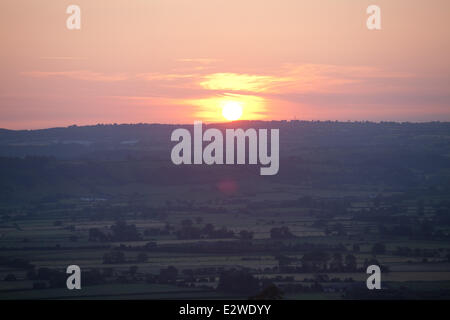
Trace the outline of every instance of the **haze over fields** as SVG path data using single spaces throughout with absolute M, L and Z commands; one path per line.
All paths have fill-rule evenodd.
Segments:
M 386 123 L 241 121 L 213 126 L 223 129 L 229 127 L 280 128 L 280 172 L 274 176 L 259 176 L 259 166 L 243 165 L 174 165 L 171 161 L 169 136 L 175 125 L 103 125 L 27 131 L 0 131 L 0 299 L 42 298 L 189 298 L 216 299 L 260 297 L 293 299 L 430 298 L 448 299 L 450 295 L 450 175 L 450 123 Z M 70 264 L 79 264 L 83 271 L 83 290 L 71 293 L 65 287 L 65 268 Z M 378 293 L 365 288 L 366 267 L 372 263 L 382 267 L 383 290 Z

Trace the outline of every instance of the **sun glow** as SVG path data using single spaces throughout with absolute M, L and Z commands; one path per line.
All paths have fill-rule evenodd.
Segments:
M 257 96 L 226 93 L 224 94 L 201 99 L 195 99 L 185 100 L 182 104 L 195 106 L 197 110 L 194 115 L 196 119 L 200 119 L 207 122 L 215 122 L 239 120 L 264 120 L 267 116 L 267 108 L 265 99 Z
M 232 121 L 237 120 L 242 117 L 243 112 L 243 108 L 241 103 L 236 101 L 225 101 L 222 107 L 222 114 L 227 120 Z

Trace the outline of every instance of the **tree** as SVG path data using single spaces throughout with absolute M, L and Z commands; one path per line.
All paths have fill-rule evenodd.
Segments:
M 131 276 L 135 276 L 137 272 L 138 268 L 138 266 L 130 266 L 129 268 L 129 272 Z
M 203 233 L 208 234 L 212 234 L 214 232 L 215 228 L 212 224 L 208 223 L 210 224 L 206 224 L 203 229 Z
M 118 220 L 111 228 L 113 235 L 112 235 L 114 240 L 117 241 L 136 241 L 141 240 L 141 237 L 137 230 L 136 226 L 134 225 L 128 225 L 125 221 L 121 220 Z
M 89 236 L 88 241 L 98 241 L 103 242 L 108 240 L 106 235 L 101 231 L 97 228 L 90 228 L 89 231 Z
M 144 248 L 148 250 L 151 249 L 157 247 L 157 243 L 154 241 L 150 241 L 146 243 L 144 247 L 146 247 Z
M 89 270 L 85 270 L 83 273 L 82 278 L 82 282 L 83 282 L 85 286 L 96 285 L 100 284 L 105 283 L 105 277 L 107 273 L 106 274 L 99 271 L 101 270 L 98 269 L 93 269 Z
M 374 207 L 379 208 L 381 204 L 382 196 L 379 194 L 374 198 L 373 203 Z
M 336 231 L 338 235 L 346 235 L 346 233 L 344 225 L 342 223 L 338 223 L 333 226 L 333 227 L 335 231 Z
M 275 260 L 279 261 L 278 262 L 278 266 L 280 270 L 282 270 L 294 261 L 294 259 L 290 257 L 283 255 L 280 254 L 280 255 L 275 256 Z
M 290 231 L 288 227 L 284 226 L 283 227 L 277 228 L 276 227 L 271 229 L 270 231 L 271 237 L 271 239 L 288 239 L 296 237 L 290 232 Z
M 417 211 L 418 215 L 423 216 L 425 212 L 425 210 L 424 201 L 421 199 L 417 201 Z
M 240 239 L 245 240 L 249 240 L 253 239 L 253 232 L 252 232 L 245 230 L 241 230 L 239 234 Z
M 178 275 L 178 271 L 175 267 L 171 266 L 168 267 L 160 270 L 159 280 L 163 283 L 174 282 L 175 282 Z
M 380 243 L 377 243 L 373 245 L 372 249 L 372 253 L 375 254 L 384 254 L 386 252 L 386 248 L 384 244 Z
M 192 227 L 193 223 L 192 220 L 188 219 L 184 219 L 186 220 L 182 220 L 181 224 L 183 228 L 184 227 L 185 228 Z
M 110 252 L 104 254 L 103 259 L 103 264 L 114 264 L 123 263 L 126 261 L 124 253 L 120 251 L 114 250 Z
M 326 252 L 318 250 L 317 250 L 305 253 L 303 257 L 302 258 L 302 264 L 304 269 L 314 271 L 322 270 L 326 269 L 327 265 L 327 261 L 329 260 L 329 256 Z
M 252 275 L 246 270 L 231 270 L 223 272 L 220 276 L 217 290 L 226 293 L 241 294 L 250 295 L 257 293 L 260 289 L 259 280 Z
M 201 217 L 196 217 L 195 220 L 197 224 L 201 224 L 203 222 L 203 218 Z
M 337 271 L 338 271 L 342 270 L 343 266 L 343 258 L 341 254 L 340 253 L 336 253 L 332 255 L 334 256 L 333 257 L 331 263 L 331 269 Z
M 16 281 L 17 279 L 15 275 L 13 274 L 9 274 L 5 276 L 4 281 Z
M 47 284 L 44 282 L 34 282 L 33 285 L 33 289 L 38 290 L 47 288 Z
M 278 300 L 283 299 L 283 292 L 276 285 L 272 284 L 263 289 L 261 292 L 256 295 L 252 297 L 250 297 L 250 300 Z
M 349 271 L 356 271 L 357 267 L 357 261 L 356 257 L 352 254 L 347 254 L 345 258 L 345 266 L 348 272 Z
M 148 261 L 148 255 L 146 253 L 142 252 L 138 254 L 136 258 L 137 262 L 142 263 L 144 263 Z

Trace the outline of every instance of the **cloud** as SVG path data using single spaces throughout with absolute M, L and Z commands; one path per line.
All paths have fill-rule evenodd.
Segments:
M 214 73 L 201 76 L 197 83 L 205 90 L 244 92 L 274 94 L 293 93 L 324 92 L 328 93 L 335 92 L 342 92 L 350 88 L 355 89 L 354 86 L 358 86 L 358 90 L 363 89 L 369 89 L 369 87 L 376 85 L 381 81 L 412 78 L 414 76 L 407 73 L 393 72 L 365 66 L 341 66 L 335 65 L 313 64 L 294 65 L 288 64 L 282 67 L 278 72 L 263 74 L 235 73 Z
M 78 71 L 61 71 L 55 72 L 39 71 L 23 72 L 22 74 L 32 77 L 37 78 L 63 77 L 77 80 L 99 82 L 112 82 L 123 81 L 131 78 L 127 75 L 123 74 L 109 74 L 97 72 L 86 70 L 80 70 Z
M 276 71 L 263 74 L 219 72 L 208 73 L 204 70 L 190 70 L 170 72 L 154 72 L 130 74 L 126 73 L 106 73 L 87 70 L 59 71 L 39 71 L 23 72 L 22 74 L 32 77 L 41 78 L 61 77 L 83 81 L 100 82 L 137 81 L 142 83 L 151 82 L 154 87 L 167 87 L 188 90 L 205 90 L 209 91 L 262 94 L 308 93 L 312 92 L 321 93 L 346 92 L 346 90 L 359 90 L 363 91 L 377 87 L 381 90 L 386 90 L 385 82 L 393 83 L 398 80 L 412 79 L 413 75 L 409 74 L 382 70 L 374 67 L 360 66 L 346 66 L 315 64 L 306 64 L 300 65 L 286 64 Z M 206 59 L 180 59 L 184 61 L 202 61 Z
M 183 59 L 178 59 L 175 61 L 182 62 L 194 63 L 205 64 L 211 64 L 216 62 L 223 61 L 219 59 L 201 58 L 181 58 Z
M 247 92 L 262 92 L 267 91 L 274 87 L 290 82 L 293 79 L 269 75 L 235 74 L 237 73 L 215 73 L 204 76 L 199 85 L 205 89 L 210 90 L 240 91 Z
M 88 58 L 83 57 L 65 56 L 58 56 L 60 57 L 55 56 L 53 57 L 40 57 L 41 60 L 85 60 Z
M 53 72 L 35 71 L 23 73 L 28 76 L 39 78 L 64 78 L 101 83 L 126 81 L 115 88 L 113 93 L 109 86 L 97 86 L 96 90 L 90 90 L 94 95 L 109 99 L 108 103 L 115 103 L 124 106 L 141 106 L 148 109 L 176 107 L 181 110 L 206 120 L 219 121 L 221 105 L 228 101 L 238 101 L 244 105 L 246 119 L 256 119 L 285 117 L 295 113 L 295 108 L 302 108 L 312 113 L 324 108 L 346 108 L 351 106 L 363 108 L 367 105 L 391 105 L 395 102 L 407 103 L 407 96 L 416 91 L 418 97 L 424 94 L 423 84 L 417 82 L 417 77 L 411 74 L 386 70 L 368 66 L 328 65 L 324 64 L 285 64 L 274 70 L 268 70 L 264 73 L 253 73 L 248 70 L 242 73 L 230 72 L 222 72 L 215 66 L 213 72 L 189 70 L 171 70 L 167 72 L 115 73 L 105 73 L 86 70 Z
M 194 74 L 173 73 L 142 73 L 136 75 L 136 78 L 148 81 L 172 81 L 186 79 L 191 79 L 196 77 L 198 75 Z
M 289 65 L 283 67 L 282 73 L 293 80 L 282 87 L 278 87 L 277 93 L 345 93 L 349 91 L 361 90 L 365 91 L 372 90 L 381 82 L 403 79 L 412 78 L 412 74 L 388 71 L 373 67 L 363 66 L 347 66 L 319 64 Z

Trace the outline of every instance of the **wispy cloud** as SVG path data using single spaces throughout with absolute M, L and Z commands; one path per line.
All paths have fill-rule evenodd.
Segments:
M 51 57 L 40 57 L 41 60 L 85 60 L 88 59 L 84 57 L 66 56 L 53 56 Z
M 192 79 L 198 76 L 199 75 L 193 74 L 173 73 L 142 73 L 136 75 L 136 78 L 148 81 L 173 81 L 183 79 Z
M 86 81 L 103 82 L 111 82 L 122 81 L 126 80 L 130 78 L 127 74 L 108 74 L 99 72 L 95 72 L 87 70 L 80 70 L 78 71 L 61 71 L 55 72 L 39 71 L 23 72 L 22 74 L 32 77 L 39 78 L 61 77 L 68 78 L 78 80 Z
M 180 62 L 184 62 L 202 64 L 210 64 L 215 63 L 221 61 L 220 59 L 202 58 L 183 58 L 181 59 L 177 59 L 176 61 Z
M 263 92 L 271 89 L 272 88 L 283 84 L 292 81 L 290 78 L 268 75 L 236 74 L 237 73 L 215 73 L 204 76 L 202 81 L 198 84 L 203 88 L 209 90 L 241 91 L 248 92 Z
M 258 119 L 284 117 L 294 114 L 296 107 L 315 115 L 322 108 L 357 108 L 364 105 L 389 104 L 393 102 L 405 102 L 404 97 L 411 93 L 412 88 L 418 87 L 414 83 L 415 76 L 412 74 L 382 70 L 374 67 L 360 66 L 313 64 L 284 64 L 274 71 L 268 70 L 264 73 L 245 72 L 241 73 L 229 72 L 221 72 L 216 65 L 211 72 L 189 68 L 182 70 L 172 70 L 165 72 L 120 73 L 106 73 L 87 70 L 61 71 L 40 71 L 24 72 L 28 76 L 38 78 L 62 78 L 99 83 L 92 92 L 112 105 L 140 107 L 144 110 L 155 110 L 155 107 L 160 107 L 164 110 L 173 107 L 180 112 L 208 121 L 221 121 L 221 107 L 229 101 L 237 101 L 244 106 L 244 119 Z M 124 84 L 114 88 L 114 93 L 110 92 L 109 86 L 102 86 L 101 83 L 112 83 L 124 81 Z M 169 111 L 161 113 L 172 116 Z
M 308 64 L 298 65 L 286 64 L 275 72 L 262 74 L 246 73 L 219 72 L 209 73 L 204 70 L 198 70 L 167 72 L 152 72 L 132 74 L 126 73 L 107 73 L 88 70 L 56 71 L 37 71 L 23 72 L 22 74 L 32 77 L 40 78 L 61 77 L 85 81 L 112 82 L 131 80 L 147 82 L 151 82 L 158 86 L 165 85 L 188 89 L 200 89 L 210 91 L 245 93 L 261 93 L 273 94 L 282 93 L 331 92 L 342 91 L 344 86 L 361 84 L 367 88 L 377 83 L 377 80 L 389 80 L 414 78 L 410 73 L 393 72 L 365 66 L 346 66 L 315 64 Z

